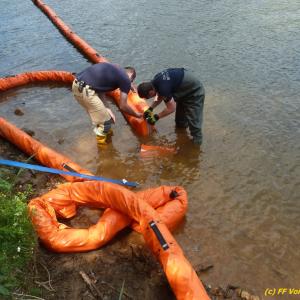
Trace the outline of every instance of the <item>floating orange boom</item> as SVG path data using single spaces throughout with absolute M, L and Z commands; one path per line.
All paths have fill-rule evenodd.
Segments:
M 72 73 L 64 71 L 48 70 L 50 71 L 36 71 L 23 73 L 16 75 L 3 78 L 0 78 L 0 92 L 3 92 L 9 89 L 19 87 L 28 84 L 43 82 L 53 82 L 64 83 L 70 85 L 74 79 L 74 75 Z M 149 125 L 144 119 L 138 119 L 134 117 L 127 114 L 124 114 L 127 120 L 137 133 L 142 136 L 146 136 L 150 134 L 154 127 Z M 147 106 L 146 102 L 140 98 L 138 96 L 136 93 L 130 93 L 128 96 L 128 104 L 132 106 L 136 111 L 143 112 Z M 114 98 L 118 105 L 119 103 L 119 89 L 109 93 L 110 96 Z
M 52 22 L 67 39 L 84 55 L 93 63 L 106 62 L 109 61 L 102 56 L 86 42 L 70 29 L 59 17 L 55 12 L 55 11 L 41 1 L 39 0 L 32 0 L 35 5 L 41 9 L 44 13 Z M 138 119 L 130 115 L 123 113 L 127 120 L 138 134 L 144 136 L 150 135 L 153 132 L 154 126 L 149 125 L 144 119 Z M 128 104 L 135 110 L 139 112 L 143 112 L 149 107 L 145 100 L 140 98 L 136 93 L 130 92 L 128 96 Z M 120 93 L 119 89 L 114 91 L 107 94 L 113 98 L 119 106 Z
M 158 156 L 172 154 L 176 154 L 177 150 L 175 147 L 170 147 L 154 145 L 149 145 L 141 144 L 141 147 L 140 152 L 141 156 L 146 156 L 144 157 L 153 156 Z
M 74 81 L 74 76 L 69 72 L 52 70 L 50 71 L 37 71 L 22 73 L 17 75 L 9 76 L 4 78 L 0 78 L 0 92 L 3 92 L 13 88 L 15 88 L 29 84 L 35 83 L 46 82 L 53 82 L 64 83 L 69 85 Z

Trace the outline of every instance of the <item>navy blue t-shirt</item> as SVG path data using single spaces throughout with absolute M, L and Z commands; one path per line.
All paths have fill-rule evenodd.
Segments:
M 173 97 L 173 93 L 178 89 L 182 82 L 184 74 L 184 68 L 169 68 L 155 75 L 152 81 L 152 83 L 159 96 L 165 97 L 164 101 L 167 102 Z
M 127 94 L 129 93 L 131 86 L 131 82 L 125 70 L 113 64 L 109 63 L 97 63 L 87 68 L 81 72 L 76 75 L 77 80 L 82 81 L 91 86 L 95 91 L 100 92 L 107 92 L 112 91 L 118 88 L 123 92 Z

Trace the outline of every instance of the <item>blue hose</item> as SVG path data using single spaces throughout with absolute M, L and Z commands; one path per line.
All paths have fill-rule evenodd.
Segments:
M 35 170 L 37 171 L 50 173 L 62 175 L 67 175 L 75 177 L 85 178 L 85 179 L 101 181 L 107 182 L 114 183 L 131 187 L 135 187 L 139 184 L 135 182 L 128 182 L 127 180 L 123 179 L 124 180 L 110 179 L 106 178 L 97 176 L 82 174 L 81 173 L 65 171 L 52 168 L 45 167 L 38 165 L 29 164 L 15 161 L 9 160 L 0 159 L 0 165 L 4 165 L 9 166 L 21 168 Z

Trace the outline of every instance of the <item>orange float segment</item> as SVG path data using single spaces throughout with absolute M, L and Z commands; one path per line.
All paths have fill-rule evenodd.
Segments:
M 186 193 L 183 188 L 174 186 L 164 186 L 135 193 L 118 185 L 111 183 L 90 181 L 83 184 L 83 182 L 61 184 L 59 187 L 36 199 L 32 200 L 29 205 L 31 210 L 32 203 L 43 201 L 46 206 L 44 207 L 39 204 L 41 210 L 46 210 L 47 214 L 39 216 L 37 220 L 35 215 L 32 216 L 32 221 L 42 241 L 53 250 L 59 252 L 84 251 L 95 249 L 98 244 L 99 240 L 97 239 L 94 245 L 92 241 L 87 244 L 82 242 L 72 241 L 73 237 L 69 236 L 69 243 L 66 249 L 63 244 L 59 246 L 60 235 L 56 238 L 48 236 L 48 228 L 44 229 L 42 228 L 51 221 L 45 219 L 53 218 L 55 222 L 57 231 L 61 226 L 54 217 L 54 212 L 59 216 L 63 218 L 70 218 L 76 215 L 77 206 L 86 206 L 96 208 L 101 208 L 108 207 L 102 216 L 101 220 L 105 219 L 105 228 L 109 234 L 109 238 L 105 236 L 105 241 L 109 240 L 120 230 L 132 222 L 131 217 L 135 220 L 133 228 L 141 231 L 138 220 L 139 216 L 143 213 L 139 211 L 140 206 L 136 207 L 132 204 L 135 197 L 155 208 L 159 216 L 159 222 L 165 221 L 169 228 L 174 229 L 183 218 L 187 207 L 187 200 Z M 179 194 L 178 199 L 169 197 L 170 193 L 177 190 Z M 128 202 L 127 206 L 128 210 L 124 215 L 124 202 Z M 102 232 L 98 232 L 98 235 L 107 236 Z M 69 231 L 66 231 L 64 241 Z M 50 244 L 55 240 L 55 246 Z M 51 206 L 51 213 L 47 210 Z M 131 218 L 128 218 L 129 210 Z M 123 214 L 119 214 L 121 210 Z M 82 239 L 88 240 L 86 237 Z
M 52 149 L 42 144 L 3 118 L 0 117 L 0 135 L 8 140 L 30 156 L 34 155 L 34 158 L 47 167 L 64 170 L 66 169 L 65 164 L 76 172 L 89 175 L 94 175 L 87 170 L 82 168 L 65 156 L 58 153 Z M 162 188 L 152 189 L 145 190 L 137 193 L 138 197 L 146 201 L 160 213 L 161 219 L 171 231 L 180 223 L 186 212 L 187 208 L 187 195 L 185 190 L 181 187 L 166 186 Z M 53 204 L 57 212 L 63 217 L 68 218 L 74 216 L 76 213 L 76 207 L 75 202 L 60 200 L 56 194 L 56 202 Z M 66 175 L 62 176 L 69 181 L 84 181 L 84 179 Z M 136 231 L 140 231 L 139 224 L 135 222 L 131 225 Z M 115 213 L 112 209 L 106 213 L 114 218 L 116 218 Z M 175 191 L 178 195 L 173 198 L 169 195 Z M 61 192 L 63 200 L 66 196 Z M 89 205 L 94 206 L 94 202 Z M 84 205 L 88 205 L 85 201 Z
M 193 268 L 184 255 L 182 250 L 164 223 L 157 223 L 159 230 L 167 243 L 169 247 L 166 251 L 164 251 L 153 232 L 145 222 L 142 233 L 145 239 L 146 244 L 148 245 L 161 264 L 171 287 L 178 300 L 209 300 L 209 298 L 204 287 Z
M 131 221 L 131 219 L 118 212 L 114 212 L 114 219 L 110 215 L 107 219 L 106 213 L 107 209 L 96 224 L 87 229 L 75 229 L 58 222 L 55 215 L 52 214 L 56 212 L 51 205 L 39 198 L 30 201 L 28 206 L 32 222 L 39 237 L 47 248 L 53 251 L 66 253 L 87 251 L 96 249 L 103 246 L 114 237 L 116 233 L 127 226 Z
M 141 147 L 140 152 L 141 156 L 157 156 L 169 154 L 176 154 L 177 151 L 175 147 L 169 147 L 154 145 L 149 145 L 141 144 Z
M 157 189 L 150 190 L 134 193 L 124 188 L 113 184 L 90 181 L 65 184 L 43 196 L 30 201 L 29 206 L 30 215 L 37 232 L 41 239 L 48 248 L 54 251 L 65 252 L 86 251 L 98 248 L 114 237 L 117 232 L 131 223 L 131 217 L 140 225 L 133 226 L 139 228 L 144 235 L 147 243 L 161 262 L 173 289 L 178 299 L 209 299 L 202 296 L 203 292 L 201 283 L 190 265 L 183 256 L 182 251 L 177 248 L 175 241 L 162 221 L 163 220 L 171 227 L 183 217 L 187 203 L 186 194 L 181 187 L 162 187 L 160 196 Z M 25 152 L 29 154 L 37 153 L 36 157 L 46 165 L 58 168 L 56 164 L 60 165 L 61 161 L 66 162 L 65 157 L 46 147 L 42 147 L 43 151 L 38 151 L 41 144 L 0 117 L 0 134 L 15 144 Z M 86 229 L 76 229 L 70 228 L 58 222 L 55 213 L 63 217 L 71 217 L 75 215 L 77 205 L 88 205 L 94 207 L 108 207 L 96 225 Z M 157 223 L 171 250 L 163 251 L 156 237 L 149 227 L 149 223 L 152 219 Z M 157 208 L 157 213 L 147 204 L 142 205 L 148 197 L 150 204 Z M 170 201 L 170 194 L 174 189 L 179 195 Z M 72 168 L 76 169 L 76 164 L 72 164 Z M 177 215 L 176 210 L 182 214 L 182 216 Z M 174 244 L 176 252 L 172 252 Z M 117 199 L 111 198 L 112 194 Z
M 152 133 L 154 129 L 154 125 L 149 125 L 143 118 L 139 119 L 132 116 L 126 113 L 122 112 L 128 122 L 138 135 L 145 136 L 146 136 Z M 130 106 L 135 108 L 135 110 L 139 112 L 143 112 L 148 108 L 148 104 L 135 93 L 131 91 L 128 95 L 128 97 L 127 101 Z M 108 95 L 114 99 L 118 106 L 119 106 L 120 102 L 120 93 L 119 89 L 108 93 Z
M 0 135 L 15 145 L 24 152 L 30 156 L 34 155 L 34 158 L 46 166 L 62 170 L 67 171 L 66 166 L 73 169 L 75 172 L 84 174 L 89 175 L 94 175 L 89 171 L 82 168 L 67 157 L 45 146 L 41 143 L 34 139 L 23 131 L 19 129 L 15 126 L 4 119 L 0 117 Z M 81 181 L 85 179 L 66 175 L 60 175 L 69 181 Z
M 97 53 L 97 51 L 93 48 L 70 29 L 57 15 L 53 9 L 43 3 L 43 1 L 37 0 L 32 0 L 34 4 L 42 10 L 45 14 L 62 33 L 69 41 L 85 55 L 88 59 L 94 63 L 105 62 L 109 62 L 104 57 Z M 150 126 L 144 119 L 138 119 L 134 117 L 122 112 L 127 120 L 138 134 L 144 136 L 150 135 L 154 131 L 154 126 Z M 143 113 L 148 106 L 145 100 L 140 98 L 136 93 L 130 92 L 128 95 L 128 104 L 136 111 Z M 116 102 L 119 106 L 120 93 L 119 90 L 108 93 Z
M 130 217 L 140 224 L 141 231 L 147 244 L 158 259 L 162 265 L 171 286 L 178 300 L 179 299 L 209 299 L 204 288 L 192 267 L 186 259 L 181 249 L 171 234 L 167 227 L 161 220 L 161 215 L 145 201 L 146 199 L 150 203 L 158 205 L 163 203 L 156 200 L 146 198 L 164 198 L 168 188 L 162 187 L 160 196 L 158 193 L 158 189 L 154 189 L 152 194 L 150 189 L 143 194 L 142 192 L 135 193 L 115 184 L 103 182 L 90 181 L 86 182 L 69 183 L 61 185 L 56 189 L 40 197 L 30 201 L 29 206 L 30 215 L 35 228 L 39 236 L 45 245 L 52 250 L 62 252 L 85 251 L 89 250 L 93 247 L 98 247 L 102 245 L 115 235 L 119 230 L 130 223 Z M 55 212 L 61 215 L 64 206 L 72 206 L 75 205 L 85 205 L 100 208 L 110 208 L 122 214 L 117 218 L 112 218 L 106 214 L 107 219 L 101 217 L 96 225 L 91 226 L 89 229 L 73 229 L 57 222 Z M 157 233 L 149 227 L 151 220 L 159 231 L 165 244 L 163 245 L 159 239 Z M 138 196 L 144 195 L 144 200 Z M 176 191 L 176 186 L 171 189 Z
M 14 76 L 4 78 L 0 78 L 0 92 L 3 92 L 12 88 L 23 86 L 27 84 L 41 82 L 56 82 L 63 83 L 71 85 L 75 77 L 72 73 L 63 71 L 54 71 L 38 71 L 22 73 Z M 124 115 L 133 128 L 139 135 L 143 136 L 147 136 L 153 130 L 153 126 L 149 125 L 144 119 L 138 119 L 125 113 Z M 136 93 L 129 93 L 128 101 L 129 105 L 135 107 L 137 111 L 143 112 L 147 108 L 147 104 L 138 97 Z M 109 95 L 114 98 L 117 104 L 119 105 L 120 94 L 119 90 L 109 93 Z
M 136 192 L 137 196 L 147 202 L 151 206 L 156 209 L 157 213 L 160 215 L 160 220 L 165 224 L 166 224 L 169 230 L 173 231 L 183 219 L 185 215 L 187 210 L 188 200 L 186 191 L 182 187 L 178 186 L 160 186 L 162 187 L 147 189 L 147 190 Z M 130 226 L 136 231 L 141 232 L 141 228 L 137 222 L 135 222 Z
M 55 11 L 41 1 L 37 0 L 32 0 L 33 3 L 43 11 L 43 12 L 51 21 L 61 32 L 69 41 L 85 55 L 88 59 L 94 63 L 102 62 L 106 62 L 107 60 L 105 58 L 98 54 L 96 50 L 95 50 L 87 43 L 71 30 L 59 17 L 55 12 Z
M 75 77 L 72 73 L 63 71 L 49 70 L 51 71 L 38 71 L 22 73 L 17 75 L 4 78 L 0 78 L 0 92 L 3 92 L 12 88 L 23 86 L 27 84 L 41 82 L 56 82 L 63 83 L 71 85 Z M 150 125 L 143 119 L 138 119 L 125 113 L 124 115 L 133 128 L 138 134 L 142 136 L 146 136 L 151 133 L 154 127 Z M 143 112 L 147 106 L 146 102 L 141 100 L 136 93 L 129 93 L 128 101 L 129 105 L 133 106 L 138 111 Z M 119 105 L 120 98 L 120 94 L 119 90 L 117 90 L 108 94 L 114 98 L 117 104 Z
M 65 156 L 58 153 L 50 148 L 45 146 L 6 120 L 0 117 L 0 136 L 6 139 L 30 156 L 34 156 L 34 158 L 40 162 L 45 166 L 63 170 L 66 168 L 65 165 L 72 169 L 76 172 L 89 175 L 94 175 L 88 171 L 82 168 L 78 165 Z M 69 218 L 75 215 L 76 211 L 76 206 L 74 202 L 66 201 L 68 203 L 56 201 L 56 210 L 62 217 Z M 123 218 L 120 223 L 122 223 L 126 217 L 119 213 L 110 209 L 107 209 L 104 214 L 107 219 L 116 220 Z M 67 180 L 72 182 L 75 181 L 82 181 L 86 179 L 65 175 L 61 175 Z M 113 222 L 108 220 L 112 227 Z M 94 249 L 93 247 L 90 249 Z
M 32 83 L 41 82 L 58 82 L 62 83 L 71 84 L 74 79 L 74 75 L 69 72 L 52 70 L 50 71 L 38 71 L 22 73 L 20 74 L 3 78 L 0 78 L 0 92 L 3 92 L 9 89 L 14 88 L 28 84 Z

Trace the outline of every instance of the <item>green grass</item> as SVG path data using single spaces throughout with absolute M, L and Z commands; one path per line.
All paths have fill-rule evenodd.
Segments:
M 123 294 L 124 292 L 125 280 L 123 280 L 121 290 L 119 296 L 119 300 L 122 300 Z
M 34 247 L 36 243 L 35 235 L 28 215 L 27 206 L 27 202 L 30 198 L 31 190 L 30 184 L 26 187 L 25 191 L 19 192 L 15 187 L 16 180 L 20 174 L 20 170 L 16 175 L 10 169 L 2 168 L 0 170 L 0 299 L 5 298 L 10 298 L 12 292 L 18 288 L 23 288 L 28 289 L 24 285 L 25 280 L 28 275 L 26 268 L 32 259 Z

